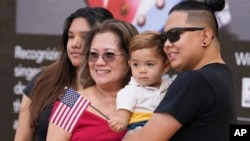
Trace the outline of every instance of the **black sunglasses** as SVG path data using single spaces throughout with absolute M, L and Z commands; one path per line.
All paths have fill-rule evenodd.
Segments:
M 167 31 L 168 32 L 164 32 L 160 35 L 164 38 L 165 38 L 165 41 L 168 40 L 172 43 L 178 41 L 180 38 L 180 34 L 184 31 L 193 31 L 202 30 L 205 28 L 199 27 L 186 27 L 184 28 L 173 28 Z
M 99 56 L 102 56 L 102 59 L 106 62 L 111 62 L 115 60 L 116 56 L 125 55 L 123 54 L 116 54 L 112 52 L 106 52 L 101 55 L 95 52 L 91 52 L 87 53 L 88 60 L 91 62 L 96 62 L 98 60 Z

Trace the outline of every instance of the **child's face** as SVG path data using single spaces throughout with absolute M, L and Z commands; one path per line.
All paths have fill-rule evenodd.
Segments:
M 169 68 L 169 64 L 163 61 L 162 57 L 158 54 L 155 48 L 144 48 L 146 49 L 142 49 L 134 51 L 131 54 L 131 58 L 129 62 L 132 72 L 134 79 L 140 84 L 146 86 L 150 86 L 159 88 L 159 86 L 160 86 L 163 73 L 167 71 Z

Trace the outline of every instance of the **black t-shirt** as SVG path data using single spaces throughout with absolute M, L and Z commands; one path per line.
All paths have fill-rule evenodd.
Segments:
M 25 88 L 24 87 L 23 93 L 29 97 L 30 97 L 31 93 L 31 91 L 35 83 L 35 82 L 42 72 L 42 71 L 38 72 L 31 80 L 30 82 L 29 80 L 29 82 Z
M 200 70 L 192 71 L 188 71 L 183 73 L 178 76 L 169 88 L 167 93 L 155 111 L 157 113 L 168 113 L 177 119 L 183 126 L 171 139 L 173 141 L 229 141 L 229 125 L 235 123 L 236 118 L 235 114 L 234 101 L 234 94 L 233 81 L 232 74 L 229 68 L 223 64 L 215 63 L 207 65 Z
M 45 109 L 41 114 L 39 118 L 38 124 L 36 129 L 35 140 L 36 141 L 46 141 L 47 132 L 48 128 L 49 120 L 48 120 L 52 110 L 53 106 L 54 105 L 51 105 Z M 40 75 L 41 73 L 40 71 L 39 73 L 35 75 L 32 79 L 27 85 L 25 89 L 24 88 L 23 93 L 29 97 L 30 97 L 31 91 L 33 87 L 35 82 Z

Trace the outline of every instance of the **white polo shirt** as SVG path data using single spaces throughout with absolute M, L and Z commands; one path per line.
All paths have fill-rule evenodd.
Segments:
M 120 109 L 125 109 L 132 112 L 132 115 L 129 123 L 133 123 L 148 120 L 151 116 L 154 110 L 162 99 L 166 93 L 169 86 L 171 82 L 170 78 L 162 77 L 162 82 L 159 88 L 160 89 L 153 87 L 147 86 L 143 86 L 136 82 L 134 78 L 132 76 L 131 79 L 129 83 L 122 89 L 118 92 L 117 97 L 116 104 L 117 102 L 117 110 Z

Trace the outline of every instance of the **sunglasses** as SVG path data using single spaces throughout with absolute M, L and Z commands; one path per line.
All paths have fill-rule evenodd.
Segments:
M 180 38 L 180 34 L 185 31 L 193 31 L 202 30 L 205 28 L 197 27 L 187 27 L 185 28 L 173 28 L 167 31 L 168 32 L 164 32 L 160 35 L 163 36 L 165 39 L 165 41 L 168 40 L 172 43 L 178 41 Z
M 90 52 L 86 55 L 88 56 L 88 60 L 91 62 L 96 62 L 98 60 L 99 56 L 102 56 L 102 59 L 106 62 L 113 62 L 115 60 L 116 56 L 125 55 L 123 54 L 116 54 L 112 52 L 106 52 L 101 55 L 95 52 Z

